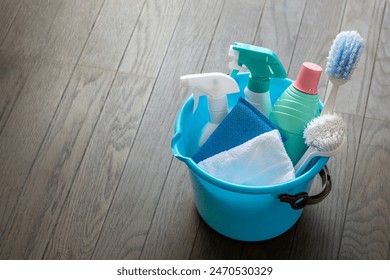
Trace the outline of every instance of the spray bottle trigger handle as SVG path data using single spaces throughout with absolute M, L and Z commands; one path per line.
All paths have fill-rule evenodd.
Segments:
M 233 45 L 231 45 L 229 49 L 229 69 L 233 71 L 231 72 L 233 73 L 230 75 L 234 77 L 237 73 L 239 71 L 248 71 L 248 68 L 243 65 L 241 67 L 238 63 L 239 53 L 238 51 L 233 49 Z
M 202 93 L 199 89 L 195 88 L 193 88 L 192 91 L 194 101 L 193 112 L 191 113 L 195 113 L 196 110 L 199 102 L 199 98 L 202 94 Z
M 287 74 L 284 69 L 282 65 L 281 67 L 280 64 L 276 63 L 272 64 L 269 64 L 268 67 L 270 71 L 270 76 L 274 77 L 273 76 L 281 78 L 286 78 Z

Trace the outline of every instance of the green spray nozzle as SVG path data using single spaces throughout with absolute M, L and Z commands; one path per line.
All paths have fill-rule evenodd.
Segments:
M 236 42 L 231 46 L 229 54 L 233 59 L 229 65 L 232 70 L 233 76 L 239 70 L 244 70 L 245 66 L 250 72 L 247 88 L 253 92 L 258 93 L 268 92 L 271 78 L 286 78 L 287 74 L 282 64 L 276 55 L 272 50 L 265 48 Z

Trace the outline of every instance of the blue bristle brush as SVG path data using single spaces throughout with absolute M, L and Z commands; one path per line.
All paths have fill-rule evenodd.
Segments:
M 327 59 L 326 72 L 328 74 L 329 78 L 333 85 L 330 93 L 326 101 L 321 114 L 332 113 L 335 105 L 338 88 L 349 80 L 351 75 L 356 67 L 358 61 L 364 46 L 363 38 L 355 31 L 343 31 L 338 34 L 335 39 L 331 48 Z

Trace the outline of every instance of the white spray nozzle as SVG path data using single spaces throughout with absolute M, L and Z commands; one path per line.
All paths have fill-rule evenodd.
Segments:
M 248 68 L 243 65 L 242 66 L 238 65 L 239 52 L 238 51 L 233 49 L 233 45 L 231 45 L 229 49 L 229 69 L 232 71 L 236 70 L 237 71 L 249 71 Z
M 227 100 L 226 96 L 227 94 L 239 92 L 239 87 L 236 81 L 228 75 L 221 73 L 213 72 L 215 73 L 207 73 L 187 75 L 180 78 L 182 86 L 190 87 L 193 91 L 194 103 L 194 107 L 193 111 L 195 111 L 198 105 L 198 101 L 200 96 L 204 95 L 208 97 L 208 107 L 210 115 L 210 121 L 214 123 L 220 123 L 227 113 Z

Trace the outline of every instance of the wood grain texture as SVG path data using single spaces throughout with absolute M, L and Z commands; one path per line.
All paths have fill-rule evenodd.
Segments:
M 1 258 L 10 259 L 41 259 L 52 231 L 60 214 L 66 197 L 69 191 L 94 128 L 108 92 L 114 73 L 87 68 L 77 67 L 73 75 L 57 113 L 53 120 L 47 135 L 24 186 L 15 211 L 7 228 L 3 233 L 0 245 Z
M 390 260 L 390 244 L 389 242 L 388 251 L 387 260 Z
M 387 0 L 383 19 L 383 23 L 380 35 L 378 48 L 376 58 L 374 72 L 371 85 L 370 94 L 368 99 L 366 115 L 367 117 L 390 121 L 389 107 L 390 105 L 390 83 L 389 79 L 390 67 L 390 43 L 388 39 L 390 35 L 390 2 Z
M 190 179 L 188 175 L 187 170 L 183 164 L 172 164 L 158 205 L 147 237 L 140 258 L 145 259 L 189 259 L 197 232 L 199 226 L 200 218 L 195 207 Z
M 45 39 L 45 35 L 50 31 L 50 27 L 61 5 L 60 1 L 31 0 L 33 1 L 24 1 L 4 41 L 1 49 L 18 53 L 33 54 L 41 53 Z
M 262 260 L 266 259 L 277 260 L 283 260 L 288 259 L 294 239 L 295 235 L 296 228 L 300 221 L 298 220 L 297 224 L 296 224 L 286 232 L 281 235 L 269 240 L 256 242 L 244 243 L 242 253 L 240 258 L 246 260 Z
M 342 114 L 342 118 L 346 121 L 348 129 L 348 144 L 347 149 L 339 155 L 331 158 L 328 164 L 334 186 L 331 195 L 319 205 L 307 208 L 297 228 L 295 241 L 289 258 L 298 259 L 336 259 L 338 255 L 338 248 L 340 243 L 349 196 L 350 188 L 352 183 L 354 168 L 363 120 L 361 115 L 367 100 L 375 53 L 383 14 L 384 1 L 375 1 L 368 3 L 364 1 L 348 1 L 342 23 L 341 30 L 349 30 L 356 27 L 363 37 L 367 37 L 370 41 L 365 43 L 367 56 L 363 56 L 355 73 L 358 80 L 352 78 L 349 82 L 340 89 L 340 98 L 337 102 L 338 106 L 334 109 L 338 112 L 350 111 L 357 114 L 353 115 Z M 363 21 L 356 23 L 356 16 Z M 371 21 L 371 25 L 361 23 Z
M 161 67 L 162 62 L 164 58 L 182 9 L 185 1 L 183 0 L 175 0 L 161 1 L 147 0 L 145 4 L 125 53 L 119 70 L 120 72 L 129 73 L 146 77 L 156 78 Z
M 2 49 L 11 52 L 22 54 L 39 55 L 43 55 L 47 58 L 68 62 L 76 63 L 80 55 L 103 2 L 103 0 L 71 0 L 67 1 L 55 0 L 51 1 L 43 0 L 24 1 L 17 15 L 3 44 Z
M 236 1 L 226 0 L 217 29 L 212 40 L 204 67 L 202 72 L 219 72 L 228 73 L 232 70 L 228 68 L 229 62 L 229 47 L 235 42 L 253 43 L 259 22 L 262 17 L 265 3 L 265 0 L 257 1 L 246 0 L 244 1 Z
M 199 72 L 203 64 L 223 5 L 222 1 L 188 1 L 183 9 L 179 22 L 157 80 L 150 100 L 129 157 L 121 180 L 111 208 L 95 251 L 94 258 L 123 258 L 138 259 L 145 241 L 172 159 L 170 147 L 172 132 L 172 125 L 177 112 L 187 95 L 187 91 L 179 88 L 179 76 L 185 74 Z
M 306 3 L 306 1 L 268 1 L 265 6 L 262 18 L 259 25 L 254 44 L 266 47 L 274 50 L 282 62 L 287 72 L 288 71 L 294 52 L 295 43 L 299 35 L 301 23 L 303 19 Z M 294 237 L 295 227 L 279 237 L 265 242 L 257 242 L 248 244 L 244 244 L 241 257 L 243 259 L 287 259 L 289 255 L 290 250 Z M 307 12 L 311 12 L 310 7 Z M 295 14 L 292 18 L 291 14 Z
M 0 3 L 0 48 L 6 36 L 12 23 L 23 1 L 21 0 L 1 0 Z
M 130 1 L 126 0 L 106 0 L 93 29 L 80 59 L 80 64 L 95 67 L 112 70 L 117 70 L 125 49 L 132 34 L 140 13 L 144 4 L 145 0 L 134 0 Z
M 213 259 L 217 260 L 220 259 L 224 260 L 229 259 L 239 259 L 241 254 L 243 242 L 231 239 L 220 234 L 216 232 L 211 228 L 202 220 L 196 238 L 190 258 L 195 260 L 200 259 Z
M 24 183 L 33 163 L 53 117 L 73 70 L 73 66 L 66 64 L 56 63 L 40 59 L 36 59 L 31 70 L 33 74 L 27 80 L 0 136 L 0 157 L 2 161 L 0 168 L 0 233 L 2 233 L 7 222 L 15 206 L 17 199 L 23 188 Z M 12 71 L 12 69 L 6 69 L 6 71 Z
M 390 0 L 313 0 L 242 0 L 159 1 L 149 0 L 27 0 L 0 0 L 0 258 L 5 259 L 319 259 L 390 259 L 390 225 L 389 188 L 390 145 L 389 81 L 389 22 Z M 186 74 L 213 71 L 228 72 L 228 47 L 234 41 L 256 44 L 274 50 L 288 71 L 288 77 L 294 79 L 303 61 L 312 61 L 324 67 L 332 41 L 340 30 L 357 30 L 365 39 L 365 50 L 351 80 L 340 88 L 335 109 L 348 123 L 348 149 L 331 159 L 328 164 L 333 181 L 332 193 L 320 204 L 307 207 L 299 221 L 287 232 L 270 240 L 259 242 L 241 242 L 224 237 L 210 228 L 197 214 L 187 165 L 173 158 L 170 146 L 174 121 L 178 111 L 189 95 L 188 90 L 180 87 L 179 77 Z M 324 72 L 320 84 L 321 100 L 328 89 L 328 78 Z M 320 181 L 317 176 L 311 190 L 313 194 L 320 191 Z
M 188 170 L 184 164 L 175 159 L 171 166 L 150 230 L 141 255 L 141 259 L 189 259 L 199 226 L 199 216 L 194 212 L 193 201 L 193 197 Z M 235 40 L 244 41 L 252 41 L 255 34 L 264 3 L 261 1 L 255 3 L 246 1 L 245 3 L 234 1 L 226 1 L 224 6 L 203 68 L 203 72 L 222 71 L 221 69 L 227 69 L 228 61 L 228 51 L 229 47 Z M 214 242 L 214 248 L 219 248 L 226 247 L 225 244 Z M 200 239 L 196 244 L 204 248 L 202 243 L 203 239 Z M 234 13 L 235 24 L 229 24 Z M 182 201 L 177 201 L 180 196 Z M 248 14 L 253 16 L 248 18 Z M 173 232 L 171 228 L 176 228 Z
M 327 165 L 332 178 L 332 191 L 326 199 L 317 205 L 306 207 L 298 224 L 296 229 L 294 242 L 290 254 L 290 259 L 337 259 L 339 246 L 343 229 L 344 221 L 353 175 L 355 163 L 363 120 L 360 116 L 340 114 L 343 118 L 347 125 L 347 148 L 339 154 L 330 158 Z M 319 193 L 322 189 L 314 190 L 315 186 L 313 185 L 311 194 Z
M 0 98 L 0 134 L 5 125 L 12 110 L 15 104 L 25 85 L 32 75 L 31 71 L 34 65 L 34 59 L 30 57 L 16 55 L 0 52 L 0 87 L 1 91 Z
M 357 115 L 364 116 L 374 65 L 377 54 L 379 36 L 383 19 L 385 6 L 385 1 L 381 0 L 372 1 L 356 0 L 348 0 L 342 22 L 341 30 L 357 30 L 364 39 L 365 43 L 365 47 L 363 51 L 359 62 L 350 80 L 344 85 L 340 87 L 336 102 L 335 110 L 339 112 Z M 328 78 L 325 74 L 323 78 Z
M 283 0 L 281 1 L 267 1 L 264 10 L 256 35 L 254 42 L 255 45 L 261 46 L 272 49 L 276 54 L 288 72 L 292 58 L 295 45 L 297 39 L 307 0 Z
M 230 45 L 235 41 L 252 43 L 255 38 L 259 23 L 265 12 L 265 1 L 251 2 L 244 3 L 235 1 L 226 1 L 223 12 L 210 49 L 208 57 L 205 64 L 203 72 L 219 71 L 224 70 L 228 71 L 228 50 Z M 191 254 L 190 258 L 196 259 L 221 258 L 226 259 L 239 258 L 242 249 L 241 247 L 243 243 L 238 242 L 222 236 L 218 233 L 210 229 L 203 221 L 199 227 Z M 231 18 L 235 18 L 235 23 L 232 27 Z M 226 253 L 226 248 L 231 248 L 231 253 Z M 210 247 L 210 239 L 212 244 L 214 245 Z
M 131 76 L 117 75 L 104 107 L 82 162 L 72 186 L 70 193 L 44 256 L 47 259 L 90 259 L 94 249 L 124 167 L 130 148 L 132 144 L 144 111 L 148 98 L 148 94 L 151 90 L 154 80 Z
M 303 62 L 308 61 L 318 64 L 325 70 L 326 60 L 332 43 L 335 36 L 339 31 L 343 16 L 346 3 L 346 0 L 341 1 L 325 0 L 323 1 L 307 1 L 298 36 L 295 46 L 294 51 L 289 69 L 288 76 L 295 79 Z M 327 78 L 323 75 L 320 80 L 318 87 L 320 96 L 322 100 L 326 90 Z
M 388 254 L 388 247 L 390 240 L 390 198 L 389 185 L 390 175 L 388 171 L 390 164 L 390 122 L 365 118 L 363 128 L 356 165 L 348 206 L 340 250 L 339 259 L 386 259 Z

